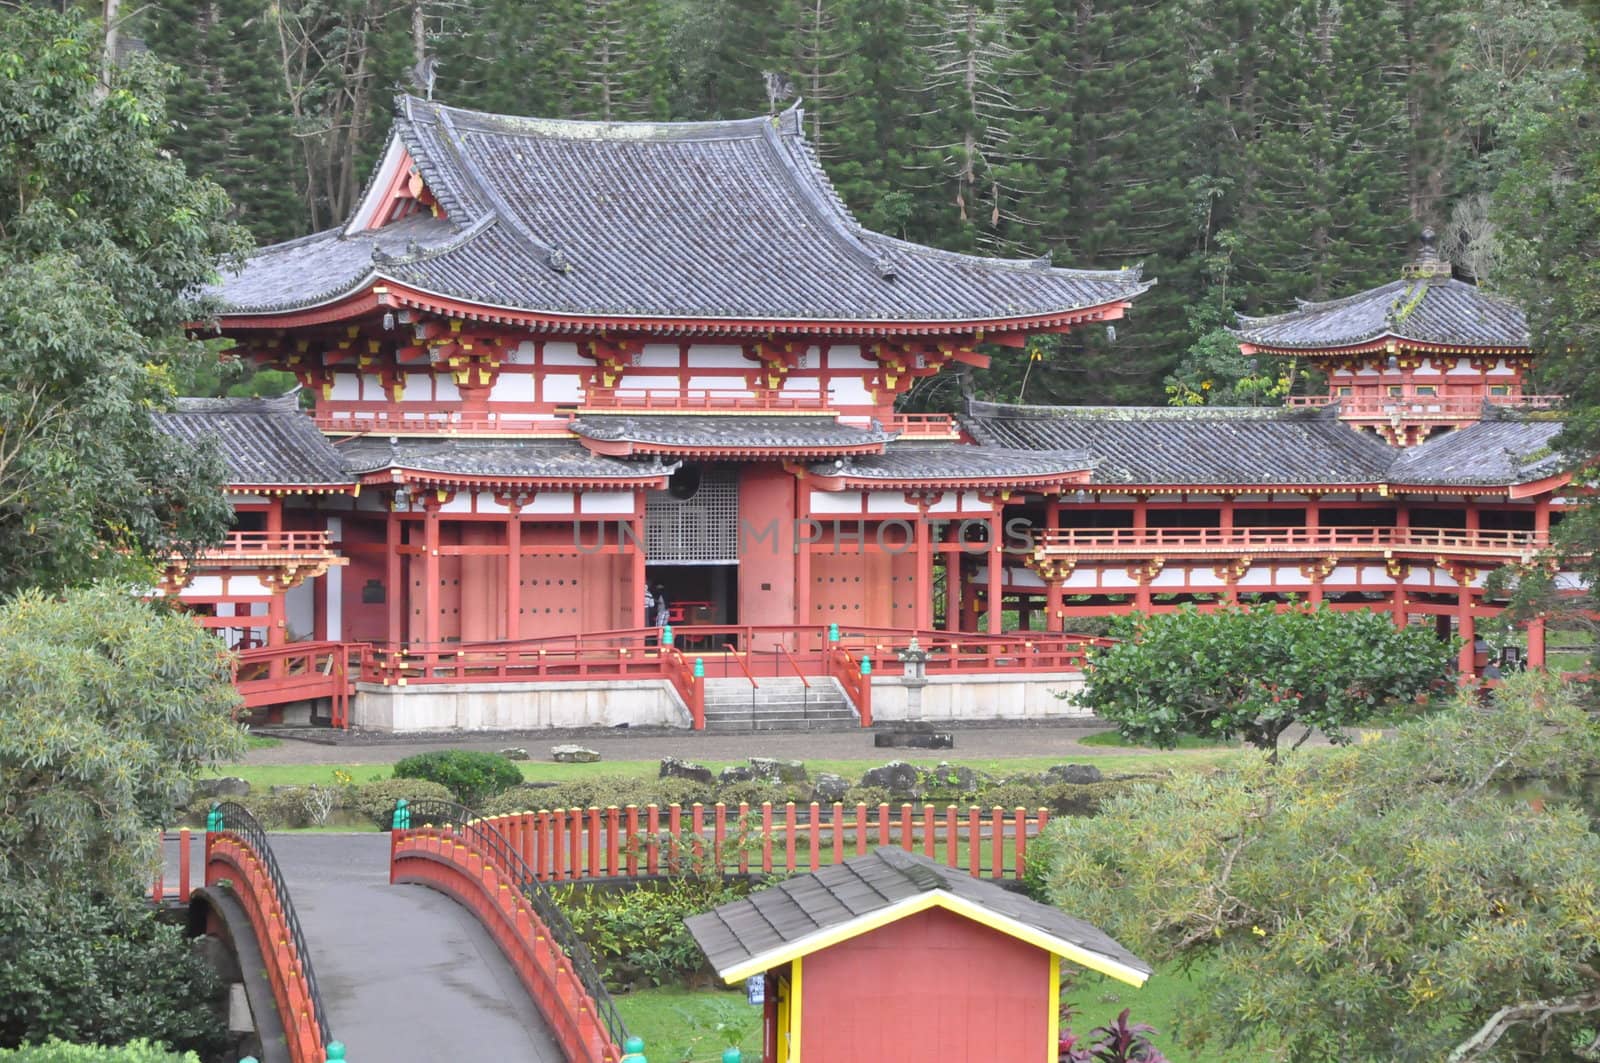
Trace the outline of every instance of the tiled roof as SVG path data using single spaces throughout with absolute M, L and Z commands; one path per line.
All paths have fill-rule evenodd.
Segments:
M 228 313 L 260 313 L 311 306 L 385 278 L 435 294 L 514 310 L 565 315 L 792 321 L 967 322 L 1059 315 L 1131 298 L 1148 288 L 1136 269 L 1088 271 L 1051 268 L 1047 262 L 988 259 L 930 249 L 864 230 L 844 208 L 803 137 L 801 114 L 704 123 L 585 123 L 491 115 L 403 97 L 394 128 L 450 220 L 395 222 L 395 240 L 335 231 L 264 249 L 216 292 Z
M 624 416 L 588 414 L 570 423 L 574 434 L 597 441 L 638 443 L 649 447 L 689 450 L 709 450 L 731 448 L 780 452 L 837 448 L 840 452 L 867 447 L 881 447 L 896 436 L 879 428 L 866 429 L 839 423 L 831 414 L 799 416 L 656 415 Z
M 1564 425 L 1550 420 L 1531 421 L 1508 418 L 1486 420 L 1435 437 L 1400 452 L 1387 474 L 1391 483 L 1406 485 L 1500 486 L 1527 483 L 1558 474 L 1567 464 L 1551 444 Z
M 349 485 L 352 481 L 337 451 L 297 407 L 297 391 L 275 399 L 180 398 L 174 411 L 154 414 L 156 424 L 164 433 L 193 445 L 213 445 L 227 463 L 230 484 L 262 486 L 310 486 Z
M 749 961 L 794 946 L 804 947 L 805 940 L 934 891 L 941 891 L 1055 939 L 1110 960 L 1131 971 L 1148 974 L 1152 968 L 1093 925 L 986 881 L 947 867 L 921 855 L 887 847 L 809 873 L 799 875 L 684 921 L 714 969 L 723 973 Z
M 1326 412 L 1209 407 L 1060 407 L 1014 406 L 974 402 L 961 422 L 977 441 L 993 446 L 1035 451 L 1085 451 L 1094 464 L 1094 484 L 1225 485 L 1371 484 L 1381 481 L 1396 452 L 1372 435 L 1353 430 Z
M 525 441 L 457 439 L 439 440 L 400 440 L 391 444 L 387 438 L 361 437 L 339 446 L 348 470 L 360 476 L 390 468 L 449 476 L 563 479 L 577 481 L 631 480 L 669 476 L 676 465 L 655 460 L 623 460 L 593 454 L 575 441 L 529 440 Z
M 891 443 L 882 453 L 851 456 L 836 463 L 813 464 L 811 471 L 814 475 L 866 481 L 906 482 L 925 481 L 931 483 L 954 480 L 963 482 L 1051 480 L 1090 469 L 1093 464 L 1090 455 L 1081 449 L 1051 448 L 1037 451 L 946 442 Z
M 1448 264 L 1441 261 L 1432 246 L 1432 231 L 1426 231 L 1420 257 L 1405 269 L 1402 279 L 1340 299 L 1322 302 L 1301 301 L 1298 310 L 1271 316 L 1251 317 L 1240 314 L 1234 334 L 1242 341 L 1264 349 L 1323 350 L 1354 346 L 1387 337 L 1424 343 L 1473 347 L 1529 347 L 1530 341 L 1523 311 L 1510 301 L 1450 277 Z

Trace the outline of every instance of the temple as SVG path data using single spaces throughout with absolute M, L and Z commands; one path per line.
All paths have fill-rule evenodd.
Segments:
M 1056 695 L 1079 679 L 1082 617 L 1291 597 L 1427 620 L 1467 638 L 1467 671 L 1488 571 L 1535 554 L 1558 518 L 1565 475 L 1548 447 L 1559 425 L 1530 411 L 1528 334 L 1518 309 L 1451 278 L 1428 247 L 1393 285 L 1276 317 L 1240 319 L 1243 349 L 1300 357 L 1327 373 L 1328 396 L 1287 411 L 968 405 L 962 415 L 900 413 L 896 406 L 921 379 L 1021 349 L 1029 336 L 1118 320 L 1150 284 L 1136 269 L 1089 271 L 947 253 L 863 230 L 838 199 L 801 133 L 800 112 L 714 123 L 596 124 L 489 115 L 403 97 L 388 148 L 358 208 L 341 228 L 263 249 L 216 287 L 217 328 L 251 364 L 293 371 L 306 392 L 274 400 L 183 400 L 161 423 L 183 439 L 214 442 L 228 461 L 237 528 L 226 544 L 170 571 L 164 589 L 288 688 L 295 647 L 327 647 L 326 667 L 302 656 L 299 669 L 352 675 L 355 724 L 401 730 L 615 723 L 714 724 L 731 682 L 761 719 L 755 691 L 798 682 L 806 705 L 834 700 L 853 718 L 1055 715 L 1076 710 Z M 1528 630 L 1528 658 L 1542 662 L 1543 631 Z M 657 595 L 668 604 L 665 632 L 646 609 Z

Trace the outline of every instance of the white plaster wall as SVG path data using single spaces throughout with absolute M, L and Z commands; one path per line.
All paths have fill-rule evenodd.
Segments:
M 929 721 L 1083 719 L 1092 718 L 1092 712 L 1078 705 L 1072 697 L 1084 686 L 1081 673 L 1061 673 L 1045 675 L 1015 676 L 935 676 L 922 688 L 920 714 L 915 718 Z M 871 686 L 874 720 L 905 720 L 909 717 L 910 691 L 897 676 L 874 676 Z
M 579 354 L 575 343 L 569 342 L 548 342 L 544 344 L 542 363 L 547 366 L 555 365 L 566 366 L 592 366 L 595 362 Z
M 619 725 L 689 727 L 688 711 L 669 683 L 664 680 L 618 682 L 427 685 L 402 687 L 359 684 L 351 706 L 351 723 L 357 728 L 396 733 L 410 733 L 458 730 L 487 731 L 529 730 Z
M 310 638 L 315 631 L 315 605 L 314 584 L 313 580 L 306 580 L 288 590 L 285 594 L 285 617 L 288 628 L 287 635 L 289 641 L 297 641 Z
M 874 401 L 872 394 L 860 379 L 849 377 L 840 376 L 830 379 L 830 401 L 837 405 L 871 405 Z
M 326 597 L 327 629 L 327 638 L 331 640 L 340 640 L 342 636 L 343 580 L 344 566 L 336 565 L 330 568 L 325 576 L 327 591 Z M 336 544 L 341 543 L 343 518 L 331 517 L 326 520 L 330 541 Z
M 876 368 L 877 363 L 872 359 L 862 355 L 859 347 L 846 345 L 829 348 L 827 356 L 827 364 L 830 369 L 839 370 L 864 370 Z
M 535 377 L 530 373 L 500 373 L 490 393 L 491 400 L 498 401 L 535 402 Z
M 688 363 L 691 369 L 700 368 L 711 368 L 734 369 L 751 368 L 756 364 L 745 357 L 741 347 L 721 345 L 694 345 L 689 352 Z
M 547 402 L 562 403 L 579 401 L 582 396 L 582 387 L 581 376 L 574 374 L 551 374 L 543 377 L 542 384 L 543 400 Z
M 533 498 L 529 504 L 525 506 L 523 512 L 545 514 L 570 514 L 574 512 L 575 500 L 572 492 L 549 492 L 539 491 Z
M 632 364 L 640 367 L 677 369 L 679 365 L 679 351 L 677 345 L 655 344 L 648 344 L 634 357 Z
M 861 492 L 854 491 L 827 492 L 812 490 L 809 499 L 810 512 L 814 514 L 843 513 L 859 513 L 861 509 Z
M 585 492 L 580 497 L 581 512 L 588 514 L 632 514 L 634 509 L 634 496 L 631 492 Z

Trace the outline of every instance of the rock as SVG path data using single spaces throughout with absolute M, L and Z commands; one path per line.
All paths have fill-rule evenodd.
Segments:
M 865 772 L 861 780 L 861 786 L 882 788 L 890 792 L 891 796 L 898 798 L 913 798 L 920 795 L 921 774 L 917 768 L 905 762 L 895 761 Z
M 978 773 L 967 767 L 955 767 L 946 762 L 942 762 L 934 768 L 924 773 L 922 781 L 922 790 L 931 795 L 968 795 L 976 792 L 984 780 Z
M 498 751 L 498 755 L 514 761 L 525 761 L 530 759 L 528 752 L 525 748 L 517 747 L 509 747 Z M 595 759 L 599 759 L 597 754 Z
M 809 780 L 807 769 L 802 761 L 788 760 L 778 760 L 770 758 L 750 757 L 748 762 L 756 775 L 772 781 L 789 782 L 804 782 Z
M 305 787 L 297 785 L 274 785 L 269 788 L 269 793 L 273 795 L 286 794 L 295 794 L 301 792 Z
M 658 778 L 679 778 L 707 784 L 715 782 L 712 771 L 701 765 L 671 757 L 663 757 L 660 761 Z
M 954 749 L 953 733 L 927 730 L 909 732 L 897 731 L 881 731 L 874 734 L 874 748 L 912 748 L 935 749 Z
M 236 777 L 223 777 L 219 778 L 196 780 L 193 784 L 193 797 L 221 798 L 248 796 L 251 792 L 251 786 L 246 780 Z
M 551 756 L 556 762 L 571 763 L 582 763 L 597 762 L 601 760 L 600 752 L 574 744 L 551 746 Z
M 1045 773 L 1049 780 L 1057 783 L 1080 784 L 1096 783 L 1102 781 L 1103 777 L 1099 769 L 1091 765 L 1079 764 L 1052 765 Z
M 755 772 L 751 767 L 731 765 L 722 768 L 717 778 L 720 784 L 728 784 L 752 781 L 757 777 Z
M 821 804 L 833 804 L 841 801 L 850 788 L 850 782 L 843 777 L 834 773 L 820 772 L 814 783 L 810 799 Z

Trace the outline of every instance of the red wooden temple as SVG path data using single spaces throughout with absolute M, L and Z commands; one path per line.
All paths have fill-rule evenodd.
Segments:
M 185 438 L 215 440 L 230 461 L 237 530 L 225 546 L 170 574 L 168 589 L 245 654 L 252 677 L 351 670 L 356 724 L 397 729 L 705 722 L 704 700 L 724 675 L 758 689 L 762 675 L 833 687 L 859 717 L 1048 715 L 1076 711 L 1053 694 L 1074 681 L 1083 641 L 1068 634 L 1079 617 L 1290 596 L 1432 621 L 1472 639 L 1488 571 L 1536 552 L 1559 516 L 1564 475 L 1547 450 L 1558 424 L 1529 413 L 1527 329 L 1517 308 L 1453 280 L 1428 250 L 1392 286 L 1239 325 L 1245 350 L 1292 354 L 1328 367 L 1325 408 L 1277 410 L 1047 408 L 970 403 L 963 416 L 899 413 L 897 403 L 924 377 L 1006 356 L 1033 335 L 1117 320 L 1148 286 L 1136 270 L 1088 271 L 954 254 L 865 231 L 841 204 L 803 137 L 799 111 L 740 121 L 658 124 L 564 122 L 474 113 L 408 97 L 400 101 L 391 142 L 359 207 L 341 228 L 263 249 L 218 286 L 219 330 L 251 364 L 293 371 L 313 400 L 184 400 L 162 423 Z M 929 652 L 929 686 L 909 694 L 898 657 L 914 634 Z M 669 602 L 675 637 L 668 647 L 644 610 L 649 586 Z M 1528 657 L 1542 662 L 1542 631 L 1532 626 Z

